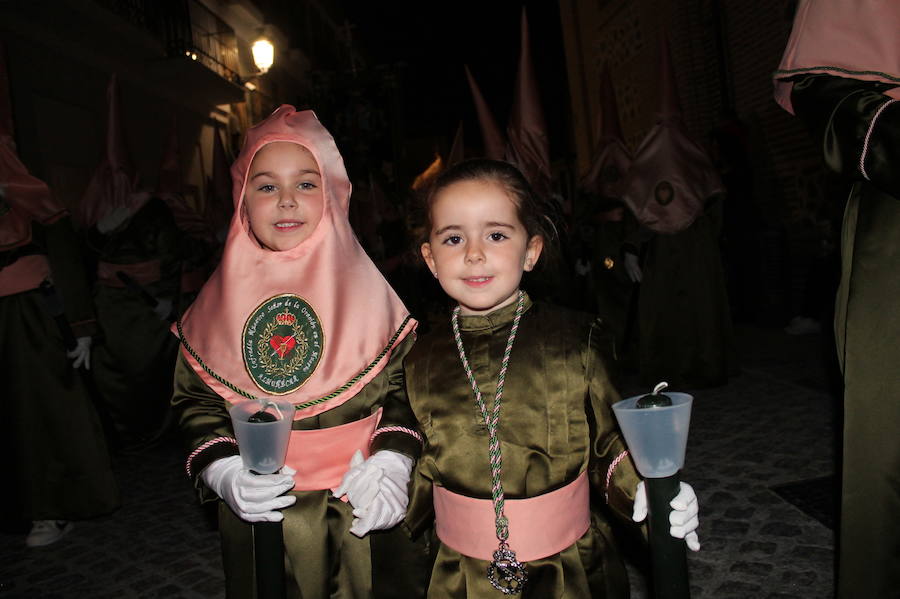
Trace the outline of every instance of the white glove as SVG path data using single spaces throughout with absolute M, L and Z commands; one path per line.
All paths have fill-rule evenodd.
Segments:
M 85 370 L 90 370 L 91 352 L 90 350 L 92 342 L 92 338 L 88 336 L 77 337 L 75 348 L 67 352 L 67 357 L 73 359 L 72 366 L 74 370 L 84 365 Z
M 173 302 L 171 300 L 163 298 L 157 298 L 157 305 L 153 309 L 154 313 L 162 320 L 166 320 L 169 315 L 171 314 L 173 306 Z
M 296 497 L 292 495 L 282 495 L 295 486 L 293 478 L 295 471 L 286 465 L 277 473 L 265 475 L 254 474 L 244 467 L 240 456 L 236 455 L 215 460 L 201 472 L 201 478 L 220 498 L 224 500 L 238 517 L 249 522 L 279 522 L 283 520 L 283 515 L 279 510 L 289 507 L 295 503 Z
M 121 205 L 106 213 L 97 223 L 96 228 L 101 234 L 106 234 L 118 228 L 131 216 L 132 212 L 131 208 L 127 205 Z
M 642 280 L 642 271 L 639 263 L 639 259 L 636 254 L 626 251 L 624 254 L 624 264 L 626 272 L 630 280 L 634 283 L 640 283 Z
M 671 525 L 670 532 L 671 536 L 684 539 L 689 549 L 693 551 L 699 551 L 700 547 L 699 539 L 696 530 L 699 524 L 698 512 L 699 506 L 695 492 L 689 484 L 681 482 L 679 493 L 671 500 L 670 505 L 673 510 L 670 514 L 669 521 Z M 638 522 L 643 521 L 647 515 L 647 496 L 644 481 L 640 481 L 636 488 L 633 513 L 633 521 Z
M 363 537 L 368 531 L 390 528 L 399 523 L 405 515 L 408 502 L 408 485 L 413 465 L 412 459 L 397 452 L 383 449 L 364 461 L 361 451 L 356 451 L 351 459 L 350 466 L 341 483 L 333 492 L 336 497 L 346 495 L 354 509 L 350 532 L 359 537 Z

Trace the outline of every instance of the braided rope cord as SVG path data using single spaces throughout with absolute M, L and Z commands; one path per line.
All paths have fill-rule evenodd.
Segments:
M 408 314 L 399 327 L 383 349 L 373 361 L 355 376 L 339 388 L 324 396 L 317 399 L 301 403 L 294 406 L 297 411 L 319 404 L 334 398 L 349 389 L 373 369 L 385 356 L 393 346 L 411 318 Z M 182 345 L 204 370 L 208 374 L 227 388 L 241 396 L 250 399 L 259 401 L 260 398 L 238 387 L 215 372 L 201 359 L 199 355 L 189 344 L 183 332 L 181 320 L 177 319 L 176 325 Z
M 827 65 L 816 66 L 790 69 L 779 69 L 775 71 L 776 75 L 786 76 L 796 74 L 811 73 L 814 71 L 823 70 L 839 72 L 851 75 L 861 75 L 878 76 L 891 81 L 896 81 L 900 82 L 900 77 L 895 76 L 882 71 L 872 70 L 853 70 Z
M 502 546 L 509 538 L 508 520 L 504 512 L 505 499 L 501 481 L 502 467 L 502 459 L 501 448 L 497 431 L 500 419 L 504 383 L 512 348 L 524 308 L 524 293 L 520 290 L 514 319 L 502 360 L 491 415 L 488 410 L 465 353 L 458 324 L 459 306 L 453 309 L 451 319 L 452 329 L 462 364 L 473 391 L 476 403 L 489 433 L 489 456 L 491 468 L 492 498 L 495 513 L 496 535 Z
M 870 141 L 876 123 L 884 110 L 889 106 L 899 101 L 896 99 L 890 99 L 879 107 L 872 118 L 864 138 L 863 145 L 859 161 L 859 169 L 862 175 L 867 181 L 871 180 L 865 168 L 865 161 L 868 154 Z

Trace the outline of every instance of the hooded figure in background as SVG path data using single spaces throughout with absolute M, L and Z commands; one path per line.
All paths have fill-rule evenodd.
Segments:
M 623 202 L 624 184 L 632 159 L 623 139 L 614 89 L 608 68 L 603 69 L 600 86 L 600 104 L 597 118 L 595 151 L 592 167 L 580 182 L 581 200 L 578 205 L 583 216 L 578 220 L 592 232 L 589 242 L 589 264 L 590 290 L 596 299 L 596 312 L 611 328 L 615 333 L 618 360 L 623 360 L 626 329 L 633 290 L 633 285 L 625 270 L 623 250 L 625 243 L 637 229 L 637 222 Z
M 723 385 L 735 367 L 731 322 L 718 243 L 723 186 L 708 154 L 690 138 L 683 123 L 667 40 L 660 37 L 661 76 L 662 82 L 659 119 L 636 151 L 625 185 L 624 200 L 641 225 L 641 234 L 634 239 L 624 259 L 630 278 L 641 283 L 638 305 L 639 367 L 642 382 L 649 385 L 664 380 L 677 387 L 695 388 Z
M 0 46 L 0 331 L 0 354 L 5 362 L 0 403 L 4 415 L 0 435 L 3 451 L 7 457 L 8 472 L 1 504 L 5 521 L 32 521 L 26 544 L 31 547 L 52 544 L 72 529 L 72 521 L 108 514 L 119 506 L 119 494 L 111 469 L 101 424 L 77 368 L 90 369 L 90 343 L 97 331 L 81 257 L 80 246 L 65 206 L 52 195 L 47 185 L 29 173 L 17 156 L 12 135 L 12 113 L 7 94 L 5 54 Z
M 196 204 L 198 200 L 196 193 L 191 194 L 191 188 L 185 184 L 182 172 L 182 160 L 178 140 L 177 120 L 173 116 L 164 155 L 160 168 L 156 195 L 169 207 L 178 230 L 178 244 L 181 267 L 178 301 L 174 313 L 181 314 L 194 299 L 212 270 L 216 250 L 219 245 L 215 237 L 215 231 Z
M 114 74 L 108 89 L 109 108 L 106 153 L 92 180 L 80 205 L 82 224 L 88 231 L 88 243 L 98 261 L 94 301 L 103 338 L 93 349 L 94 379 L 107 411 L 117 443 L 126 448 L 137 448 L 155 440 L 166 424 L 173 366 L 177 344 L 168 332 L 169 319 L 178 291 L 180 272 L 178 233 L 171 211 L 164 201 L 149 192 L 136 190 L 121 121 L 117 82 Z
M 423 596 L 428 568 L 422 553 L 396 525 L 405 514 L 409 473 L 421 450 L 421 437 L 406 398 L 402 362 L 413 343 L 416 323 L 357 241 L 348 221 L 350 182 L 334 140 L 312 113 L 283 106 L 249 131 L 242 151 L 232 167 L 234 209 L 221 262 L 176 328 L 184 347 L 177 360 L 173 408 L 189 453 L 186 468 L 203 502 L 221 499 L 218 512 L 229 597 L 253 597 L 254 575 L 251 522 L 282 520 L 288 597 L 410 597 Z M 285 468 L 273 475 L 253 475 L 243 468 L 227 408 L 233 402 L 276 394 L 290 401 L 295 409 Z M 260 209 L 273 209 L 266 219 Z
M 900 13 L 900 4 L 890 0 L 799 0 L 791 36 L 775 78 L 775 97 L 781 106 L 805 122 L 822 152 L 827 168 L 844 178 L 849 198 L 844 215 L 842 241 L 842 275 L 836 303 L 835 330 L 838 355 L 844 376 L 843 461 L 837 592 L 839 599 L 896 596 L 900 585 L 900 372 L 900 233 Z

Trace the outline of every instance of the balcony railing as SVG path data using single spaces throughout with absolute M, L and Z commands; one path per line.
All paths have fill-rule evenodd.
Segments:
M 197 0 L 95 0 L 100 4 L 129 22 L 147 31 L 164 43 L 169 57 L 195 60 L 227 81 L 240 86 L 237 42 L 234 30 L 215 14 Z

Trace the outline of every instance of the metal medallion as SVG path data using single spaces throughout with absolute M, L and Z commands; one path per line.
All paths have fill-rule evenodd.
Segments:
M 493 560 L 487 568 L 487 577 L 493 587 L 505 595 L 512 595 L 521 593 L 527 580 L 527 570 L 524 564 L 517 561 L 515 552 L 511 550 L 506 543 L 501 543 L 499 547 L 493 554 Z

